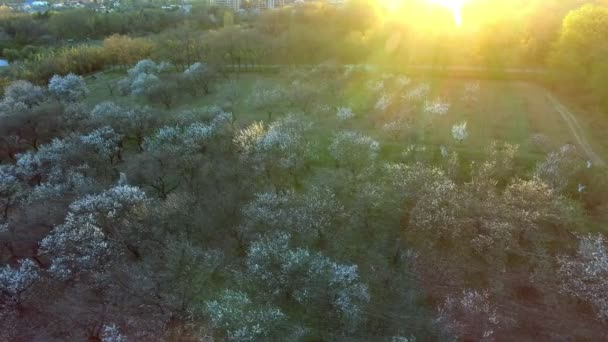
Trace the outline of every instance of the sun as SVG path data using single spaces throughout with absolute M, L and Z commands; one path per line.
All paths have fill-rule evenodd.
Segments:
M 430 2 L 438 4 L 443 6 L 451 10 L 455 23 L 458 26 L 462 25 L 462 18 L 461 11 L 462 7 L 466 0 L 429 0 Z

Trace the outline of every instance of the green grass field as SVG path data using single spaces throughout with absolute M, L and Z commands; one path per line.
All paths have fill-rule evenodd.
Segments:
M 429 120 L 421 112 L 409 118 L 415 123 L 415 138 L 403 137 L 396 139 L 389 137 L 380 127 L 388 121 L 398 118 L 399 111 L 388 116 L 380 113 L 373 108 L 379 96 L 371 92 L 363 80 L 355 78 L 341 84 L 340 96 L 328 95 L 315 98 L 315 104 L 323 104 L 333 108 L 325 113 L 316 113 L 314 107 L 308 115 L 314 115 L 316 122 L 321 122 L 314 131 L 319 134 L 314 139 L 319 142 L 328 142 L 336 128 L 351 128 L 360 130 L 380 141 L 383 147 L 383 155 L 390 159 L 392 154 L 400 154 L 408 144 L 415 143 L 433 147 L 445 146 L 467 158 L 478 159 L 493 141 L 503 141 L 520 146 L 519 158 L 530 164 L 543 157 L 547 150 L 555 149 L 564 144 L 577 144 L 574 136 L 546 96 L 546 89 L 533 83 L 505 80 L 479 80 L 480 89 L 477 102 L 470 103 L 463 100 L 464 87 L 471 80 L 437 78 L 431 79 L 416 79 L 414 83 L 426 82 L 431 86 L 429 99 L 439 98 L 451 105 L 448 113 Z M 277 84 L 286 89 L 291 87 L 284 77 L 277 75 L 244 74 L 232 81 L 226 80 L 220 81 L 213 93 L 207 96 L 193 97 L 187 95 L 181 96 L 170 113 L 215 104 L 222 105 L 225 100 L 221 89 L 229 82 L 235 82 L 238 101 L 231 106 L 238 125 L 243 126 L 253 121 L 265 121 L 268 113 L 253 110 L 250 101 L 255 83 L 261 80 L 269 84 Z M 91 92 L 86 101 L 91 106 L 99 102 L 111 100 L 121 104 L 154 106 L 142 98 L 120 95 L 115 89 L 112 95 L 107 84 L 115 84 L 125 73 L 109 72 L 86 78 Z M 591 145 L 604 158 L 608 149 L 601 138 L 601 133 L 594 129 L 593 120 L 579 115 L 581 124 L 588 134 Z M 469 138 L 461 144 L 452 139 L 451 126 L 462 121 L 468 121 Z M 357 116 L 350 122 L 340 122 L 335 115 L 337 106 L 350 106 Z M 541 134 L 546 137 L 546 145 L 544 150 L 531 143 L 531 136 Z M 290 108 L 283 108 L 283 112 L 289 112 Z M 162 112 L 164 108 L 156 107 Z

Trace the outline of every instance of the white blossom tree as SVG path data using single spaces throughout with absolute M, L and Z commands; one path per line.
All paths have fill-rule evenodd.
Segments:
M 381 130 L 388 134 L 392 139 L 397 140 L 409 136 L 413 131 L 412 123 L 411 120 L 404 118 L 398 118 L 393 120 L 383 123 L 381 127 L 380 126 Z
M 14 299 L 18 298 L 21 294 L 33 285 L 40 277 L 41 270 L 35 262 L 29 259 L 23 259 L 18 262 L 19 268 L 14 268 L 8 265 L 3 268 L 0 268 L 0 293 L 5 294 Z
M 39 145 L 47 141 L 68 126 L 64 120 L 66 109 L 58 103 L 49 99 L 45 90 L 26 81 L 17 81 L 6 87 L 5 96 L 0 103 L 0 150 L 5 156 L 14 161 L 16 154 L 30 148 L 37 149 Z
M 157 125 L 158 121 L 157 116 L 150 108 L 144 107 L 137 107 L 131 108 L 120 106 L 113 102 L 102 102 L 94 107 L 90 114 L 90 118 L 94 124 L 101 126 L 112 126 L 118 133 L 135 142 L 140 150 L 143 151 L 143 144 L 145 135 Z
M 431 89 L 430 84 L 422 83 L 417 85 L 409 90 L 403 95 L 402 94 L 402 99 L 406 100 L 408 103 L 416 105 L 417 104 L 423 104 L 426 99 L 430 93 Z
M 374 107 L 376 110 L 381 111 L 385 111 L 391 106 L 393 102 L 393 98 L 389 94 L 383 93 L 377 101 Z
M 467 128 L 467 123 L 468 122 L 464 121 L 463 122 L 456 124 L 452 126 L 452 135 L 454 139 L 460 143 L 467 139 L 469 134 Z
M 437 116 L 443 116 L 447 114 L 450 108 L 450 104 L 447 102 L 445 102 L 438 98 L 433 101 L 426 101 L 423 109 L 426 114 Z
M 204 94 L 209 94 L 211 90 L 211 85 L 215 78 L 214 73 L 208 65 L 204 63 L 196 62 L 188 67 L 183 73 L 184 80 L 188 81 L 186 84 L 192 93 L 196 96 L 196 90 L 198 86 L 203 89 Z
M 170 64 L 165 62 L 157 63 L 151 60 L 146 59 L 140 61 L 132 68 L 128 70 L 128 76 L 120 81 L 119 85 L 125 94 L 130 94 L 138 96 L 146 96 L 152 101 L 158 101 L 165 105 L 168 110 L 170 108 L 176 95 L 177 83 L 174 78 L 168 77 L 163 74 L 172 67 Z
M 380 144 L 375 140 L 356 131 L 343 131 L 336 134 L 329 148 L 330 155 L 335 159 L 339 166 L 348 168 L 353 173 L 356 171 L 371 165 L 377 159 L 380 149 Z
M 105 126 L 79 137 L 80 143 L 92 150 L 96 152 L 97 155 L 108 160 L 112 164 L 113 164 L 121 159 L 122 141 L 122 135 L 118 134 L 109 126 Z
M 120 256 L 129 253 L 139 258 L 137 246 L 144 232 L 138 232 L 136 210 L 147 203 L 148 199 L 144 192 L 134 186 L 121 185 L 98 194 L 84 196 L 71 204 L 64 223 L 54 228 L 49 235 L 41 241 L 41 253 L 52 258 L 52 264 L 49 270 L 53 275 L 60 279 L 68 279 L 89 273 L 103 281 L 107 271 L 112 269 L 113 261 L 119 260 Z
M 135 64 L 132 68 L 128 70 L 128 74 L 130 77 L 134 77 L 140 74 L 156 74 L 164 72 L 168 70 L 172 66 L 166 62 L 157 63 L 149 59 L 144 59 Z
M 212 321 L 213 325 L 217 328 L 225 331 L 227 336 L 230 341 L 254 341 L 271 338 L 275 330 L 279 328 L 285 316 L 281 310 L 275 307 L 267 305 L 256 305 L 246 293 L 230 290 L 225 290 L 217 300 L 209 301 L 206 305 L 206 310 Z
M 135 75 L 132 81 L 130 86 L 130 90 L 131 94 L 140 96 L 144 96 L 148 94 L 153 89 L 161 84 L 161 81 L 159 77 L 153 74 L 143 73 Z
M 253 92 L 250 99 L 253 108 L 262 111 L 266 113 L 268 122 L 272 121 L 273 115 L 284 108 L 287 94 L 278 86 L 269 86 L 259 82 L 254 85 Z
M 559 272 L 561 279 L 561 285 L 564 292 L 587 302 L 592 305 L 595 310 L 598 317 L 603 320 L 608 320 L 608 249 L 607 249 L 604 236 L 600 234 L 588 234 L 580 237 L 576 256 L 564 256 L 557 258 L 560 266 Z
M 145 138 L 143 144 L 143 152 L 138 159 L 140 164 L 130 169 L 129 174 L 138 179 L 140 184 L 144 184 L 154 189 L 160 198 L 165 198 L 182 185 L 192 188 L 205 181 L 201 166 L 215 159 L 215 154 L 228 153 L 231 147 L 232 131 L 232 114 L 220 110 L 210 113 L 213 117 L 207 121 L 184 119 L 184 123 L 159 128 L 154 134 Z
M 110 127 L 103 127 L 84 135 L 71 135 L 63 139 L 54 139 L 51 143 L 40 146 L 37 151 L 31 151 L 17 156 L 16 169 L 20 176 L 39 185 L 52 178 L 56 180 L 64 180 L 73 175 L 75 171 L 103 177 L 112 177 L 113 166 L 121 157 L 121 145 L 122 137 L 114 132 Z
M 560 150 L 549 153 L 545 159 L 538 164 L 535 170 L 534 175 L 549 184 L 556 192 L 565 192 L 569 187 L 574 188 L 578 180 L 574 179 L 575 175 L 580 172 L 584 165 L 584 161 L 578 154 L 575 147 L 571 145 L 565 145 L 560 148 Z
M 224 129 L 231 125 L 232 121 L 232 117 L 231 113 L 221 111 L 217 113 L 209 123 L 195 122 L 186 126 L 177 125 L 175 126 L 166 126 L 159 129 L 155 135 L 145 138 L 143 145 L 145 151 L 160 151 L 162 150 L 177 154 L 203 152 L 206 146 L 212 139 L 221 134 Z
M 355 114 L 354 113 L 350 107 L 338 107 L 336 115 L 340 120 L 346 121 L 351 119 L 354 118 Z
M 101 342 L 127 342 L 128 340 L 125 335 L 121 334 L 120 329 L 115 325 L 117 324 L 105 324 L 102 330 Z
M 234 141 L 241 153 L 242 160 L 250 165 L 259 172 L 264 172 L 267 176 L 269 181 L 276 179 L 273 175 L 279 176 L 282 171 L 286 171 L 296 184 L 298 181 L 298 175 L 305 168 L 307 159 L 314 157 L 310 153 L 312 145 L 306 134 L 312 129 L 312 123 L 295 115 L 289 115 L 272 122 L 265 131 L 262 123 L 255 123 L 236 134 Z
M 43 88 L 26 81 L 19 80 L 12 83 L 5 89 L 4 97 L 0 103 L 0 110 L 3 112 L 9 111 L 14 112 L 29 109 L 42 103 L 45 99 L 45 93 Z
M 24 304 L 27 300 L 36 291 L 28 291 L 39 282 L 43 272 L 35 262 L 29 259 L 20 259 L 15 267 L 7 265 L 0 268 L 0 339 L 7 341 L 12 341 L 23 337 L 20 333 L 19 329 L 28 328 L 32 328 L 27 325 L 27 318 L 23 314 Z
M 305 192 L 301 193 L 290 191 L 282 193 L 264 193 L 256 194 L 254 200 L 242 208 L 243 220 L 239 228 L 241 234 L 246 235 L 250 240 L 259 234 L 271 229 L 275 231 L 288 230 L 296 237 L 305 241 L 313 241 L 328 233 L 329 228 L 344 215 L 344 209 L 337 199 L 335 194 L 329 191 L 318 188 L 313 188 Z
M 500 326 L 502 317 L 497 313 L 496 308 L 492 305 L 488 293 L 471 290 L 464 290 L 461 295 L 454 297 L 448 297 L 445 301 L 439 308 L 439 316 L 437 320 L 449 334 L 459 339 L 481 341 L 493 341 L 497 336 L 497 330 Z
M 325 317 L 329 320 L 328 324 L 341 327 L 347 330 L 354 329 L 362 316 L 363 307 L 370 299 L 366 285 L 360 281 L 357 266 L 340 264 L 320 254 L 304 249 L 294 249 L 289 246 L 290 235 L 285 233 L 277 233 L 265 236 L 251 245 L 248 252 L 247 261 L 247 268 L 250 276 L 256 279 L 263 292 L 276 300 L 283 298 L 288 298 L 291 305 L 303 305 L 315 316 Z M 326 305 L 316 306 L 316 304 L 325 303 Z
M 67 102 L 75 102 L 80 100 L 86 96 L 89 92 L 88 88 L 84 79 L 80 76 L 71 73 L 64 76 L 54 75 L 49 82 L 48 88 L 50 92 L 56 96 L 59 100 Z
M 19 198 L 23 193 L 24 187 L 20 180 L 17 178 L 17 174 L 14 166 L 10 165 L 0 165 L 0 222 L 6 221 L 9 216 L 10 210 L 16 205 Z

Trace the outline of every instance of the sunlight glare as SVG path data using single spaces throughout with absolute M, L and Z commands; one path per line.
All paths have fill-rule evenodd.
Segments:
M 435 3 L 443 6 L 451 10 L 455 23 L 458 27 L 462 25 L 462 19 L 461 10 L 465 0 L 428 0 L 434 3 Z

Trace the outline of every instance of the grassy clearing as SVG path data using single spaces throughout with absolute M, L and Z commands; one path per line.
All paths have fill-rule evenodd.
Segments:
M 431 86 L 431 99 L 439 98 L 451 105 L 448 114 L 430 119 L 421 112 L 409 118 L 415 123 L 415 135 L 395 139 L 379 128 L 400 114 L 384 115 L 373 108 L 380 95 L 371 92 L 363 79 L 354 78 L 341 84 L 339 96 L 328 94 L 315 99 L 315 103 L 330 106 L 330 110 L 322 113 L 313 105 L 310 113 L 318 123 L 313 140 L 324 146 L 328 145 L 334 131 L 339 128 L 358 129 L 380 141 L 383 146 L 383 154 L 389 159 L 396 158 L 409 143 L 423 144 L 439 150 L 439 146 L 445 146 L 468 159 L 479 159 L 494 140 L 520 145 L 520 158 L 528 165 L 542 157 L 545 152 L 532 144 L 530 138 L 535 134 L 543 134 L 547 139 L 549 149 L 554 149 L 564 144 L 576 144 L 567 126 L 546 98 L 546 89 L 532 83 L 504 80 L 479 80 L 480 90 L 477 102 L 471 103 L 463 100 L 464 88 L 468 80 L 439 78 L 420 80 L 414 80 L 415 83 L 426 82 Z M 279 75 L 268 75 L 244 74 L 237 78 L 219 82 L 216 91 L 207 96 L 192 97 L 188 95 L 181 96 L 171 112 L 186 110 L 213 104 L 223 105 L 225 101 L 225 89 L 232 81 L 238 100 L 231 105 L 239 126 L 243 126 L 253 121 L 267 121 L 267 113 L 252 109 L 250 100 L 255 83 L 261 81 L 270 84 L 277 84 L 284 88 L 291 87 L 286 79 Z M 91 93 L 86 101 L 90 105 L 109 100 L 128 105 L 150 105 L 145 99 L 119 95 L 117 89 L 111 94 L 108 84 L 114 84 L 125 74 L 116 72 L 110 72 L 87 78 Z M 467 120 L 470 137 L 463 143 L 458 143 L 451 137 L 452 124 Z M 339 106 L 350 106 L 356 114 L 356 118 L 347 123 L 341 122 L 335 117 L 335 108 Z M 582 117 L 583 126 L 593 132 L 592 121 Z M 598 151 L 604 156 L 608 146 Z M 589 136 L 597 139 L 598 134 Z

